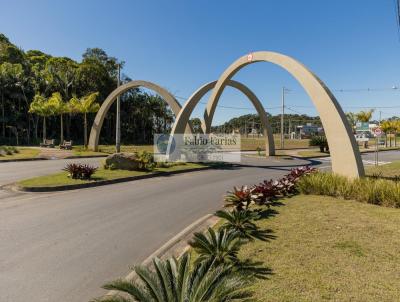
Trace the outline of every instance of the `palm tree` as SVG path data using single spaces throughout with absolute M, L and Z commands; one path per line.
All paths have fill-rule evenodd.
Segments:
M 221 228 L 216 231 L 209 227 L 208 230 L 205 234 L 201 233 L 195 233 L 193 239 L 188 243 L 200 256 L 196 259 L 196 263 L 206 262 L 210 262 L 214 265 L 238 263 L 238 253 L 243 242 L 240 238 L 238 233 L 236 232 Z
M 357 121 L 364 122 L 369 122 L 371 120 L 374 109 L 372 109 L 368 111 L 361 111 L 355 114 Z
M 346 115 L 347 119 L 349 122 L 351 126 L 353 133 L 354 133 L 356 122 L 357 119 L 356 114 L 355 114 L 352 112 L 347 112 Z
M 97 97 L 100 93 L 96 92 L 88 95 L 79 99 L 75 97 L 71 98 L 70 103 L 71 112 L 78 113 L 80 113 L 84 115 L 84 147 L 87 148 L 87 114 L 89 113 L 96 112 L 100 109 L 100 105 L 99 104 L 95 102 Z
M 372 109 L 368 111 L 361 111 L 355 114 L 357 121 L 361 122 L 365 122 L 366 123 L 370 121 L 372 117 L 372 115 L 374 111 L 374 109 Z M 364 148 L 368 148 L 368 141 L 365 141 L 364 144 Z
M 46 118 L 55 114 L 56 109 L 53 104 L 49 102 L 46 98 L 39 94 L 36 94 L 30 106 L 29 112 L 34 113 L 38 115 L 43 117 L 43 142 L 46 138 Z
M 62 100 L 62 95 L 58 92 L 56 92 L 52 94 L 52 95 L 48 100 L 48 101 L 53 107 L 55 112 L 54 113 L 58 115 L 60 115 L 60 143 L 63 143 L 64 139 L 63 124 L 63 114 L 70 112 L 70 106 Z
M 225 220 L 225 223 L 221 227 L 229 231 L 237 232 L 241 238 L 248 240 L 252 240 L 257 239 L 265 241 L 270 237 L 267 231 L 260 230 L 257 226 L 253 221 L 260 218 L 259 214 L 253 211 L 249 210 L 244 210 L 240 211 L 234 210 L 232 212 L 219 210 L 214 215 Z
M 125 296 L 119 295 L 107 296 L 94 301 L 111 302 L 132 302 L 134 301 L 143 302 L 219 302 L 250 301 L 251 293 L 247 288 L 248 282 L 245 277 L 233 272 L 232 269 L 224 266 L 214 267 L 209 263 L 203 262 L 191 267 L 191 258 L 189 253 L 185 253 L 180 259 L 173 258 L 166 260 L 161 260 L 157 258 L 153 260 L 154 270 L 140 266 L 135 267 L 135 271 L 138 277 L 137 281 L 116 280 L 103 286 L 104 289 L 117 291 Z
M 400 131 L 400 119 L 393 121 L 394 125 L 394 141 L 395 147 L 397 146 L 397 142 L 396 139 L 397 135 Z
M 390 134 L 395 131 L 396 127 L 394 121 L 386 120 L 384 121 L 382 121 L 380 126 L 383 131 L 385 134 L 385 145 L 387 148 L 388 144 L 388 136 L 389 138 L 389 144 L 390 148 L 392 144 Z M 389 133 L 389 137 L 388 135 Z

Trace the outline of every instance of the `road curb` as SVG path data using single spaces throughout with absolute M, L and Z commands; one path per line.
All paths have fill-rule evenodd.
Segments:
M 0 165 L 1 163 L 18 162 L 33 161 L 50 160 L 54 160 L 73 159 L 80 159 L 95 158 L 99 158 L 106 157 L 109 155 L 93 155 L 89 156 L 70 156 L 63 158 L 57 158 L 53 159 L 45 157 L 30 158 L 12 159 L 8 159 L 0 160 Z
M 157 172 L 141 175 L 120 178 L 109 180 L 103 180 L 89 183 L 68 185 L 57 186 L 41 187 L 24 187 L 17 184 L 13 184 L 13 189 L 17 191 L 26 192 L 51 192 L 71 190 L 86 188 L 101 186 L 119 183 L 132 181 L 151 178 L 155 177 L 175 175 L 176 174 L 186 173 L 199 171 L 212 169 L 216 167 L 210 167 L 194 168 L 175 171 L 167 172 Z
M 94 158 L 104 158 L 110 155 L 111 154 L 105 154 L 103 155 L 97 155 L 81 156 L 76 156 L 78 155 L 69 156 L 61 159 L 77 159 Z
M 48 158 L 44 158 L 38 157 L 40 158 L 28 158 L 14 159 L 10 159 L 0 160 L 0 165 L 1 163 L 18 162 L 32 161 L 49 160 Z
M 152 264 L 152 260 L 156 257 L 161 259 L 165 259 L 173 256 L 179 257 L 190 248 L 187 242 L 192 237 L 194 232 L 200 232 L 204 230 L 209 227 L 213 227 L 220 219 L 212 214 L 207 214 L 194 222 L 185 228 L 165 243 L 144 260 L 142 261 L 141 265 L 148 266 Z M 136 279 L 138 277 L 133 269 L 126 277 L 122 279 L 130 282 Z M 108 296 L 117 294 L 117 291 L 112 290 L 107 293 L 103 296 Z

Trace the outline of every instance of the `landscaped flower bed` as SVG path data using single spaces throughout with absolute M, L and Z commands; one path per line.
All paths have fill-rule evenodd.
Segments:
M 341 210 L 334 206 L 330 207 L 328 202 L 337 203 L 338 201 L 329 197 L 320 197 L 330 210 L 322 214 L 320 209 L 315 210 L 315 216 L 305 217 L 314 211 L 308 208 L 305 212 L 295 208 L 301 215 L 288 218 L 283 224 L 293 232 L 289 235 L 287 244 L 280 243 L 280 249 L 271 254 L 268 244 L 275 239 L 285 242 L 285 233 L 281 238 L 265 225 L 269 218 L 276 216 L 279 212 L 271 207 L 288 204 L 288 196 L 292 197 L 300 192 L 350 198 L 381 205 L 398 206 L 400 197 L 399 183 L 385 180 L 365 179 L 352 180 L 328 173 L 321 173 L 310 167 L 301 167 L 290 171 L 287 175 L 277 180 L 266 180 L 258 185 L 235 187 L 225 195 L 225 206 L 229 209 L 218 211 L 214 214 L 222 220 L 215 228 L 208 228 L 206 232 L 195 233 L 189 244 L 192 250 L 178 259 L 160 260 L 156 258 L 153 262 L 153 268 L 138 266 L 134 268 L 138 278 L 133 281 L 119 280 L 106 284 L 105 289 L 114 290 L 129 296 L 136 301 L 150 301 L 145 297 L 158 296 L 164 301 L 244 301 L 255 297 L 264 301 L 292 301 L 295 296 L 297 301 L 318 300 L 322 297 L 335 296 L 346 299 L 359 296 L 364 301 L 372 301 L 379 296 L 394 297 L 394 292 L 400 288 L 393 285 L 393 278 L 384 276 L 375 284 L 389 283 L 393 287 L 384 293 L 378 289 L 367 289 L 368 295 L 364 294 L 356 280 L 348 275 L 347 266 L 341 267 L 342 271 L 334 272 L 334 266 L 317 273 L 307 274 L 324 264 L 331 265 L 329 260 L 347 262 L 352 265 L 358 261 L 353 257 L 374 257 L 362 241 L 362 245 L 355 239 L 361 236 L 354 231 L 361 226 L 347 220 L 348 227 L 341 220 L 332 225 L 328 222 L 338 220 L 336 212 Z M 269 288 L 279 294 L 279 297 L 263 291 L 273 271 L 264 264 L 268 257 L 279 267 L 279 279 Z M 321 286 L 319 280 L 323 276 L 333 284 L 332 275 L 342 275 L 342 279 L 348 278 L 345 284 L 337 285 L 346 288 L 343 292 Z M 369 261 L 367 266 L 364 262 L 358 264 L 362 267 L 357 272 L 360 278 L 375 274 L 377 269 Z M 311 262 L 304 258 L 294 263 L 288 258 L 289 267 L 282 264 L 282 254 L 312 258 Z M 351 233 L 326 235 L 324 230 L 329 230 L 329 226 L 336 230 L 351 228 Z M 101 301 L 116 302 L 134 300 L 123 300 L 118 294 Z M 298 287 L 307 280 L 313 287 L 308 286 L 305 291 Z M 389 238 L 394 239 L 391 225 L 387 230 Z M 389 262 L 400 264 L 400 258 L 396 260 L 394 254 Z M 323 236 L 324 246 L 318 245 L 318 236 Z M 351 219 L 366 214 L 350 213 Z M 304 202 L 305 195 L 293 198 Z M 309 271 L 303 271 L 303 262 Z M 319 254 L 310 255 L 311 249 Z M 287 276 L 282 276 L 281 271 L 287 272 Z M 286 280 L 294 280 L 295 286 Z M 381 231 L 371 226 L 374 232 Z M 386 268 L 391 273 L 397 270 Z M 354 292 L 353 286 L 361 292 Z M 318 203 L 322 209 L 324 203 Z M 371 220 L 378 219 L 374 215 Z M 304 222 L 305 226 L 298 228 Z M 298 233 L 302 240 L 296 237 Z
M 268 209 L 275 204 L 276 199 L 293 194 L 295 190 L 295 185 L 301 176 L 313 173 L 314 169 L 306 167 L 291 170 L 289 174 L 276 181 L 266 181 L 261 184 L 248 187 L 235 188 L 225 196 L 226 205 L 230 210 L 219 211 L 214 214 L 225 222 L 217 229 L 209 228 L 206 233 L 195 233 L 189 244 L 196 253 L 197 257 L 192 265 L 190 261 L 190 253 L 186 253 L 178 259 L 161 260 L 156 258 L 153 262 L 153 269 L 140 266 L 135 267 L 135 271 L 138 277 L 136 281 L 117 280 L 106 284 L 103 288 L 120 292 L 130 296 L 133 300 L 123 300 L 121 295 L 108 296 L 104 301 L 112 302 L 129 301 L 149 301 L 150 297 L 161 297 L 153 301 L 173 301 L 243 301 L 252 296 L 249 286 L 257 279 L 266 279 L 270 273 L 270 269 L 265 267 L 262 262 L 254 262 L 252 258 L 240 259 L 238 255 L 242 247 L 249 242 L 256 240 L 267 241 L 273 238 L 269 230 L 260 229 L 254 222 L 262 217 L 260 208 L 249 208 L 253 203 Z

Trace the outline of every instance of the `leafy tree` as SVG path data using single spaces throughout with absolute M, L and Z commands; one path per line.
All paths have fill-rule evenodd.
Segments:
M 0 64 L 7 62 L 13 64 L 20 64 L 24 63 L 25 59 L 25 55 L 23 51 L 14 45 L 10 43 L 8 39 L 1 39 L 0 37 Z
M 351 112 L 347 112 L 346 115 L 348 122 L 349 120 L 349 124 L 350 124 L 353 131 L 354 132 L 356 125 L 357 118 L 355 113 Z
M 98 92 L 96 92 L 88 95 L 79 99 L 75 97 L 71 98 L 70 103 L 71 112 L 83 114 L 84 116 L 84 143 L 85 149 L 87 146 L 87 114 L 90 113 L 97 112 L 100 108 L 100 104 L 96 103 L 96 99 L 98 95 Z
M 102 299 L 98 299 L 95 301 L 110 302 L 131 302 L 135 301 L 142 302 L 223 302 L 246 301 L 253 295 L 248 289 L 249 282 L 245 278 L 245 277 L 233 272 L 232 268 L 221 266 L 215 268 L 208 262 L 203 262 L 191 268 L 191 258 L 189 253 L 185 253 L 182 257 L 165 260 L 153 259 L 154 270 L 140 266 L 135 267 L 135 271 L 138 277 L 138 281 L 132 281 L 118 280 L 104 285 L 103 288 L 107 290 L 115 290 L 126 295 L 121 295 L 107 296 Z
M 107 54 L 103 49 L 97 48 L 88 48 L 82 56 L 83 58 L 83 63 L 90 61 L 96 61 L 100 63 L 106 70 L 111 78 L 116 79 L 117 77 L 118 65 L 120 64 L 122 68 L 124 64 L 124 62 L 118 62 L 118 61 L 115 57 L 111 57 L 107 55 Z
M 5 138 L 6 118 L 5 112 L 6 112 L 5 94 L 7 89 L 9 90 L 16 86 L 16 84 L 21 77 L 23 72 L 22 65 L 20 64 L 14 64 L 7 62 L 5 62 L 0 65 L 0 89 L 2 109 L 2 133 Z
M 312 136 L 309 142 L 310 147 L 311 146 L 317 146 L 320 148 L 320 152 L 325 152 L 326 149 L 327 153 L 329 151 L 329 147 L 327 139 L 325 136 Z
M 198 118 L 192 118 L 191 120 L 190 118 L 191 125 L 192 123 L 193 131 L 193 132 L 197 134 L 197 133 L 201 133 L 203 132 L 202 129 L 202 123 L 200 119 Z
M 56 91 L 60 91 L 65 99 L 69 99 L 71 91 L 72 91 L 74 82 L 76 78 L 76 72 L 78 66 L 76 62 L 68 58 L 62 57 L 63 58 L 53 57 L 48 59 L 46 63 L 45 71 L 44 75 L 46 80 L 51 87 Z

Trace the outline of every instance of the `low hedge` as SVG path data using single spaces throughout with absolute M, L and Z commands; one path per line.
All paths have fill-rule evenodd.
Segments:
M 295 184 L 299 192 L 304 194 L 323 195 L 346 199 L 351 199 L 366 203 L 368 203 L 390 207 L 400 208 L 400 182 L 390 180 L 369 178 L 351 179 L 338 175 L 330 173 L 316 172 L 300 178 L 300 180 Z

